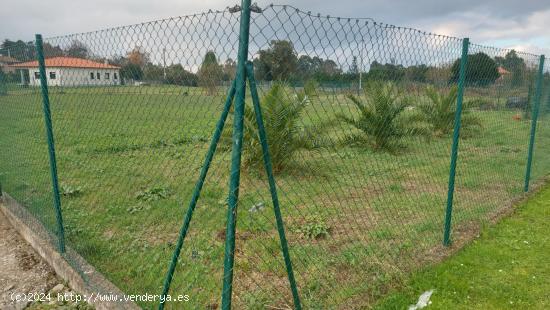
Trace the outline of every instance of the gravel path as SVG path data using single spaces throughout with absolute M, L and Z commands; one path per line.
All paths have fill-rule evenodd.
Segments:
M 91 309 L 88 305 L 66 303 L 57 301 L 57 293 L 65 294 L 70 293 L 70 289 L 64 285 L 62 280 L 57 277 L 53 270 L 13 228 L 1 211 L 0 214 L 0 309 L 4 310 L 25 309 L 55 309 L 59 308 L 72 309 Z M 49 293 L 55 300 L 40 302 L 18 301 L 14 300 L 16 295 L 25 294 L 45 294 Z

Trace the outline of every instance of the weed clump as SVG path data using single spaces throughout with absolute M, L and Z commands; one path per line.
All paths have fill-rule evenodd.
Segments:
M 167 198 L 171 195 L 171 191 L 167 188 L 163 187 L 154 187 L 152 188 L 138 192 L 136 195 L 136 199 L 142 201 L 150 202 L 151 201 L 156 201 Z
M 297 232 L 301 234 L 304 238 L 312 240 L 315 239 L 322 239 L 328 237 L 330 232 L 330 228 L 324 219 L 318 216 L 307 216 L 306 221 L 301 227 L 297 229 Z
M 74 197 L 80 195 L 82 192 L 82 188 L 79 186 L 74 186 L 67 184 L 61 184 L 60 188 L 61 192 L 62 195 L 66 197 Z

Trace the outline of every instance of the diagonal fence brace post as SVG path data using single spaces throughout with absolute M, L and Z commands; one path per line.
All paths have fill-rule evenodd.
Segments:
M 205 159 L 204 165 L 202 166 L 199 178 L 196 184 L 180 231 L 176 245 L 164 283 L 163 288 L 161 301 L 159 305 L 160 310 L 164 309 L 165 299 L 168 293 L 173 276 L 182 247 L 189 228 L 193 213 L 198 200 L 214 155 L 224 127 L 235 93 L 235 81 L 234 81 L 229 91 L 222 113 L 218 122 Z
M 249 84 L 258 130 L 261 145 L 263 154 L 263 159 L 266 172 L 268 179 L 277 226 L 280 241 L 288 278 L 290 284 L 294 302 L 295 309 L 300 310 L 301 308 L 301 304 L 295 279 L 287 241 L 285 233 L 284 224 L 279 204 L 277 189 L 273 173 L 272 164 L 263 120 L 256 82 L 254 76 L 254 71 L 252 62 L 248 61 L 246 66 L 247 77 Z

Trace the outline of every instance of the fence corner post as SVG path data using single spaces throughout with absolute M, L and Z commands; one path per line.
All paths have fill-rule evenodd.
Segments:
M 542 82 L 544 78 L 543 71 L 545 58 L 544 54 L 540 56 L 538 71 L 537 76 L 536 89 L 532 114 L 531 126 L 527 160 L 525 177 L 524 186 L 524 192 L 529 192 L 529 187 L 531 171 L 533 152 L 535 141 L 536 128 L 537 124 L 539 111 L 540 107 L 540 102 L 542 91 Z
M 65 252 L 64 230 L 61 209 L 61 205 L 58 182 L 57 169 L 54 138 L 52 124 L 48 89 L 44 55 L 43 50 L 43 43 L 41 34 L 36 34 L 35 39 L 35 44 L 39 68 L 41 92 L 42 96 L 44 117 L 45 122 L 49 157 L 51 179 L 52 181 L 52 192 L 57 225 L 58 244 L 59 250 L 62 254 Z
M 241 7 L 238 56 L 236 75 L 236 83 L 233 122 L 232 147 L 231 158 L 231 168 L 229 184 L 228 204 L 226 230 L 224 257 L 224 266 L 221 310 L 231 310 L 234 260 L 236 223 L 239 195 L 241 165 L 242 145 L 243 140 L 244 118 L 246 87 L 246 62 L 248 58 L 249 37 L 251 6 L 251 0 L 241 0 Z
M 449 174 L 448 187 L 446 211 L 445 216 L 444 231 L 443 246 L 450 246 L 450 237 L 452 212 L 454 193 L 456 169 L 461 122 L 463 96 L 465 85 L 465 80 L 469 46 L 469 38 L 464 38 L 462 42 L 462 51 L 460 63 L 458 86 L 457 101 L 454 124 L 453 136 L 451 152 L 450 169 Z

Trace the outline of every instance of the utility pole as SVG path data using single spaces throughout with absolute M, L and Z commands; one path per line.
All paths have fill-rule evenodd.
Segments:
M 166 48 L 163 48 L 163 75 L 165 82 L 167 77 L 166 68 L 166 58 L 165 56 L 166 52 Z

